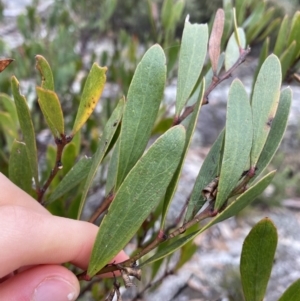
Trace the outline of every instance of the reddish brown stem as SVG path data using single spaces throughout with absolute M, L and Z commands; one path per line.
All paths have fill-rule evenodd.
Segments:
M 61 138 L 55 138 L 55 142 L 57 146 L 56 156 L 55 165 L 50 174 L 48 179 L 42 188 L 37 191 L 38 198 L 37 199 L 39 203 L 44 204 L 43 201 L 43 197 L 46 191 L 50 185 L 56 175 L 63 167 L 61 160 L 62 158 L 62 154 L 65 146 L 71 141 L 73 137 L 72 136 L 68 136 L 64 134 L 61 134 Z
M 114 195 L 113 194 L 109 194 L 100 205 L 96 210 L 88 221 L 88 222 L 93 223 L 97 220 L 100 215 L 107 209 L 113 200 L 114 199 Z

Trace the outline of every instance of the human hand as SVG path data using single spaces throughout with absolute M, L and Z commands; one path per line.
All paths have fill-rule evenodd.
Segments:
M 0 297 L 0 301 L 65 301 L 76 300 L 79 293 L 79 283 L 75 275 L 60 264 L 69 262 L 83 269 L 87 268 L 98 227 L 91 223 L 53 216 L 35 200 L 16 186 L 0 172 Z M 116 263 L 124 261 L 129 257 L 122 251 L 113 259 Z

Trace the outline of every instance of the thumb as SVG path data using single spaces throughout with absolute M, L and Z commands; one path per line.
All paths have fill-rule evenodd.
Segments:
M 28 269 L 16 275 L 0 284 L 0 292 L 1 300 L 12 301 L 20 300 L 25 301 L 71 301 L 76 300 L 79 294 L 79 283 L 75 275 L 67 269 L 58 265 L 43 265 Z

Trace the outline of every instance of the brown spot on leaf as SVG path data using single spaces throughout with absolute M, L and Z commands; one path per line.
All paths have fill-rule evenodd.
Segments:
M 1 72 L 5 69 L 6 69 L 7 66 L 13 61 L 15 60 L 11 59 L 1 59 L 0 62 L 0 72 Z

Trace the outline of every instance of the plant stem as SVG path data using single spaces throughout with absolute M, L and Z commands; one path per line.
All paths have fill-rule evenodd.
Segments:
M 96 210 L 88 221 L 88 222 L 93 223 L 97 220 L 100 215 L 108 208 L 110 204 L 113 200 L 114 199 L 114 195 L 112 194 L 108 194 L 108 195 Z
M 55 142 L 57 146 L 56 155 L 55 165 L 50 174 L 48 179 L 42 188 L 37 191 L 37 195 L 38 197 L 37 199 L 39 203 L 44 204 L 43 201 L 43 197 L 46 191 L 50 185 L 52 181 L 58 172 L 60 170 L 63 168 L 62 161 L 61 163 L 62 155 L 65 146 L 71 141 L 73 137 L 72 136 L 68 136 L 64 134 L 61 134 L 61 138 L 55 138 Z
M 239 67 L 245 60 L 250 51 L 250 47 L 248 47 L 248 48 L 240 50 L 240 57 L 232 67 L 220 76 L 219 77 L 214 75 L 212 81 L 210 85 L 204 93 L 202 105 L 208 104 L 208 97 L 212 90 L 213 90 L 222 82 L 230 77 L 231 77 L 233 71 Z M 175 125 L 179 124 L 193 112 L 195 107 L 195 103 L 194 105 L 186 107 L 185 111 L 183 112 L 181 116 L 177 117 L 175 117 L 173 124 Z

